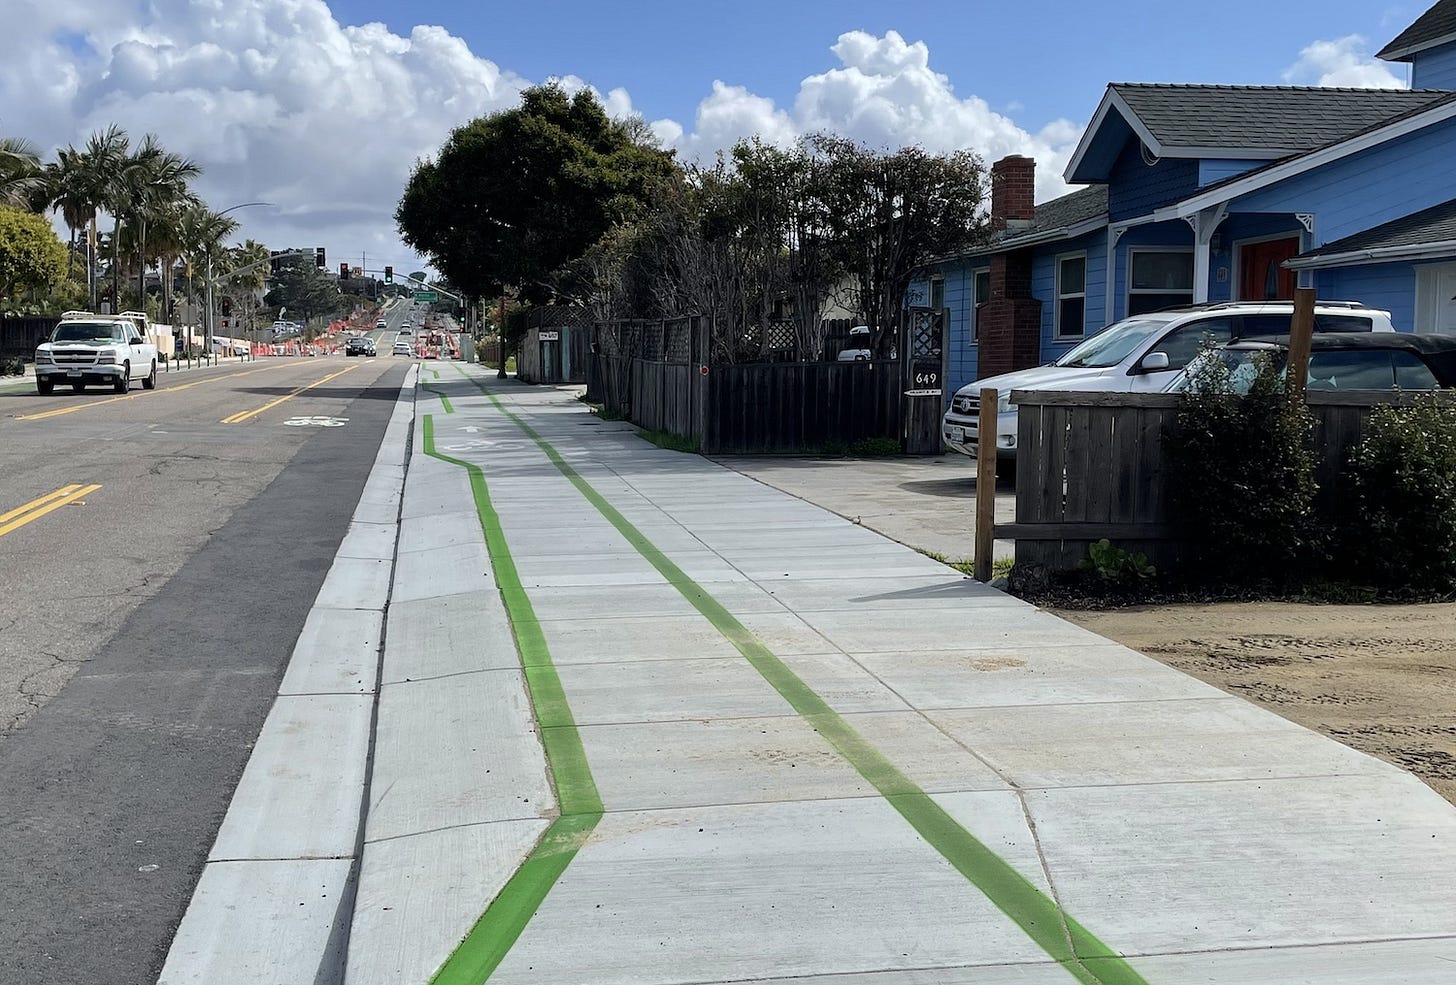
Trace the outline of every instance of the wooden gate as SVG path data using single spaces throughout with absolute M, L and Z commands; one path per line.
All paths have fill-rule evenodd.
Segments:
M 941 455 L 946 450 L 941 424 L 946 405 L 945 388 L 948 375 L 948 311 L 914 307 L 907 310 L 901 335 L 900 354 L 903 373 L 903 449 L 907 455 Z

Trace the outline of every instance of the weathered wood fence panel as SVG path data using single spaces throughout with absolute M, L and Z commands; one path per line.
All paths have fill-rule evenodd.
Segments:
M 0 357 L 22 357 L 28 360 L 33 358 L 36 347 L 47 338 L 59 322 L 59 318 L 39 317 L 26 317 L 24 318 L 0 318 Z
M 901 442 L 901 368 L 898 361 L 866 361 L 841 363 L 759 364 L 713 367 L 709 375 L 705 451 L 722 454 L 765 453 L 811 450 L 877 438 Z
M 1165 439 L 1175 426 L 1180 397 L 1175 394 L 1136 394 L 1015 390 L 1011 399 L 1018 407 L 1017 465 L 1014 524 L 997 526 L 997 537 L 1016 540 L 1016 563 L 1043 566 L 1052 571 L 1072 570 L 1087 556 L 1089 546 L 1105 537 L 1124 550 L 1143 553 L 1160 568 L 1175 570 L 1188 554 L 1172 515 L 1166 471 Z M 1347 465 L 1374 407 L 1409 400 L 1410 396 L 1377 391 L 1309 392 L 1308 402 L 1314 421 L 1313 448 L 1319 491 L 1315 507 L 1322 516 L 1337 518 L 1348 486 Z

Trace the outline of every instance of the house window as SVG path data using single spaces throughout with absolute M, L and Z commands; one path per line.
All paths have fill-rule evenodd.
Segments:
M 972 295 L 970 309 L 970 342 L 974 344 L 978 338 L 979 308 L 990 300 L 990 273 L 989 268 L 972 272 Z
M 1057 299 L 1055 333 L 1058 338 L 1076 338 L 1084 335 L 1085 317 L 1086 258 L 1085 254 L 1057 257 Z
M 1182 250 L 1157 251 L 1147 250 L 1134 250 L 1130 255 L 1129 291 L 1127 314 L 1131 316 L 1155 311 L 1174 306 L 1191 304 L 1193 299 L 1193 256 L 1190 251 Z
M 933 311 L 942 311 L 945 306 L 945 282 L 943 277 L 931 278 L 929 285 L 929 308 Z

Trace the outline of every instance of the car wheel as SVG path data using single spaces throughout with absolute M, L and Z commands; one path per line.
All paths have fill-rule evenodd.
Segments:
M 143 388 L 147 390 L 152 390 L 156 389 L 157 383 L 157 366 L 155 360 L 151 365 L 150 375 L 143 380 Z
M 123 372 L 119 375 L 114 384 L 115 393 L 123 394 L 129 392 L 130 388 L 130 363 L 127 362 L 122 365 Z
M 36 383 L 38 393 L 42 395 L 48 395 L 52 393 L 54 389 L 54 382 L 47 379 L 37 378 Z

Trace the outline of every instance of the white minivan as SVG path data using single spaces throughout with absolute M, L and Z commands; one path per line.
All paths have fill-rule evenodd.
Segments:
M 1237 338 L 1288 334 L 1294 306 L 1290 301 L 1213 303 L 1136 315 L 1115 323 L 1090 337 L 1051 364 L 980 380 L 958 389 L 943 419 L 943 436 L 949 448 L 975 457 L 979 436 L 979 395 L 982 388 L 995 388 L 999 394 L 995 439 L 998 461 L 1015 461 L 1018 416 L 1009 396 L 1016 389 L 1119 392 L 1162 392 L 1206 344 L 1223 344 Z M 1318 301 L 1315 308 L 1316 332 L 1394 332 L 1389 312 L 1366 307 L 1358 302 Z

